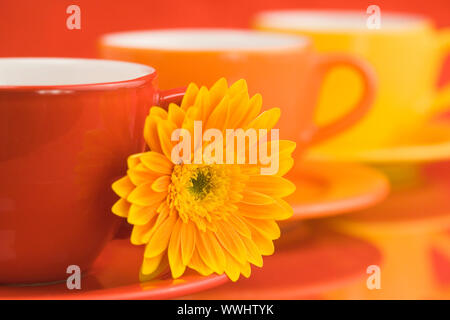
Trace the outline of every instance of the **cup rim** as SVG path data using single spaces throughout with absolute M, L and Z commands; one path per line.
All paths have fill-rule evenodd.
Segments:
M 42 90 L 41 94 L 56 94 L 61 92 L 59 91 L 85 91 L 108 90 L 112 90 L 125 87 L 136 87 L 153 80 L 158 76 L 155 68 L 147 65 L 116 60 L 106 59 L 76 58 L 66 57 L 0 57 L 0 63 L 7 60 L 14 61 L 30 61 L 34 60 L 37 62 L 44 61 L 49 62 L 53 61 L 62 62 L 86 62 L 90 63 L 97 62 L 105 63 L 124 66 L 128 65 L 128 66 L 136 68 L 142 68 L 142 75 L 129 77 L 122 80 L 106 81 L 86 81 L 86 83 L 50 84 L 32 84 L 28 85 L 16 84 L 0 84 L 0 92 L 21 91 L 37 91 Z
M 252 24 L 257 27 L 261 27 L 265 29 L 274 30 L 282 30 L 301 31 L 315 33 L 358 33 L 362 32 L 381 33 L 395 33 L 408 31 L 427 26 L 433 25 L 431 19 L 425 15 L 413 13 L 390 11 L 381 11 L 381 19 L 385 18 L 404 19 L 408 20 L 404 26 L 389 27 L 377 29 L 361 28 L 351 28 L 344 26 L 337 28 L 317 28 L 313 26 L 284 26 L 279 23 L 272 23 L 266 22 L 270 19 L 274 19 L 275 16 L 292 15 L 298 14 L 302 15 L 306 14 L 322 16 L 331 15 L 369 15 L 363 10 L 339 9 L 282 9 L 280 10 L 265 10 L 257 12 L 253 17 Z
M 109 33 L 102 35 L 99 39 L 100 46 L 124 49 L 128 49 L 148 51 L 173 52 L 181 53 L 185 52 L 192 53 L 261 53 L 281 52 L 293 50 L 304 49 L 311 45 L 311 41 L 309 37 L 297 35 L 282 34 L 274 32 L 240 28 L 163 28 L 161 29 L 149 29 L 137 30 Z M 198 47 L 154 45 L 139 45 L 127 43 L 118 43 L 124 41 L 132 41 L 124 38 L 132 36 L 151 35 L 165 34 L 171 36 L 177 33 L 185 33 L 195 35 L 211 33 L 215 33 L 220 36 L 226 33 L 238 35 L 244 35 L 258 37 L 265 37 L 276 40 L 285 41 L 286 45 L 282 45 L 247 47 L 243 46 L 215 47 Z

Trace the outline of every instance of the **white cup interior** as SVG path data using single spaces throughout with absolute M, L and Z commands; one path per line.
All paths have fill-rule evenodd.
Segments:
M 279 11 L 272 11 L 262 12 L 256 16 L 256 21 L 258 25 L 268 27 L 280 29 L 309 30 L 323 30 L 327 31 L 338 30 L 370 30 L 367 26 L 367 22 L 370 15 L 364 11 L 326 11 L 304 10 L 281 10 Z M 424 19 L 418 16 L 406 14 L 384 13 L 381 9 L 380 16 L 380 29 L 397 30 L 407 29 L 419 25 Z
M 152 73 L 156 70 L 148 66 L 133 63 L 109 60 L 91 59 L 53 58 L 0 58 L 0 86 L 43 86 L 66 85 L 94 84 L 124 81 L 136 79 Z
M 276 50 L 297 47 L 304 47 L 308 40 L 302 37 L 247 30 L 225 29 L 167 29 L 165 30 L 142 31 L 124 32 L 105 35 L 102 39 L 103 44 L 118 47 L 172 50 L 205 51 L 220 51 L 259 50 Z

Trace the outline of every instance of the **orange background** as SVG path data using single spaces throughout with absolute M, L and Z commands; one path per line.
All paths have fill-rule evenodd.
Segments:
M 450 26 L 450 0 L 376 0 L 372 1 L 362 0 L 218 0 L 0 0 L 0 56 L 50 56 L 73 57 L 97 57 L 97 40 L 100 34 L 117 31 L 156 28 L 191 27 L 248 27 L 250 19 L 255 12 L 268 9 L 295 8 L 331 8 L 364 10 L 371 4 L 379 5 L 382 11 L 390 11 L 418 13 L 431 17 L 438 27 Z M 81 30 L 67 30 L 66 25 L 66 9 L 71 3 L 81 7 Z M 447 63 L 443 73 L 445 79 L 450 78 L 450 63 Z
M 450 25 L 450 0 L 375 0 L 371 1 L 363 0 L 223 0 L 63 0 L 0 0 L 0 56 L 65 56 L 94 57 L 96 53 L 96 40 L 100 34 L 113 31 L 153 28 L 180 27 L 247 27 L 250 16 L 259 10 L 285 8 L 349 8 L 364 10 L 371 4 L 377 4 L 384 11 L 402 11 L 425 14 L 433 18 L 439 26 Z M 66 9 L 71 3 L 81 7 L 82 30 L 67 30 L 66 25 Z

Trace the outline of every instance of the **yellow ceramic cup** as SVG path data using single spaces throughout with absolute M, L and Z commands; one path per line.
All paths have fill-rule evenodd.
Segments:
M 400 14 L 386 14 L 381 12 L 379 29 L 369 29 L 367 22 L 370 16 L 364 12 L 348 11 L 315 11 L 290 10 L 263 12 L 257 15 L 254 21 L 254 28 L 270 31 L 306 35 L 312 38 L 317 49 L 322 52 L 346 52 L 362 57 L 373 65 L 379 78 L 379 91 L 376 103 L 366 118 L 350 130 L 319 147 L 328 153 L 372 149 L 386 146 L 399 136 L 406 135 L 412 132 L 437 112 L 450 105 L 450 85 L 438 90 L 436 84 L 443 61 L 450 50 L 450 30 L 437 31 L 429 20 L 423 17 Z M 348 69 L 333 70 L 325 82 L 320 100 L 318 118 L 319 123 L 327 122 L 346 112 L 347 106 L 357 99 L 362 89 L 357 77 Z

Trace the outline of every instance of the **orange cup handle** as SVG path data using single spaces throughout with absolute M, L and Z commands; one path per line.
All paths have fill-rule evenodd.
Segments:
M 326 54 L 319 57 L 315 70 L 319 75 L 318 79 L 321 83 L 326 75 L 332 68 L 343 66 L 347 66 L 355 70 L 361 78 L 363 85 L 363 92 L 361 97 L 357 104 L 346 114 L 332 122 L 323 126 L 319 126 L 313 127 L 306 138 L 313 144 L 319 143 L 344 131 L 355 124 L 368 113 L 372 106 L 375 98 L 377 83 L 377 79 L 373 68 L 366 62 L 353 56 L 345 54 Z
M 186 87 L 179 87 L 181 88 L 176 88 L 167 90 L 163 90 L 159 91 L 159 106 L 163 107 L 163 108 L 167 109 L 170 103 L 176 103 L 180 105 L 186 91 Z

